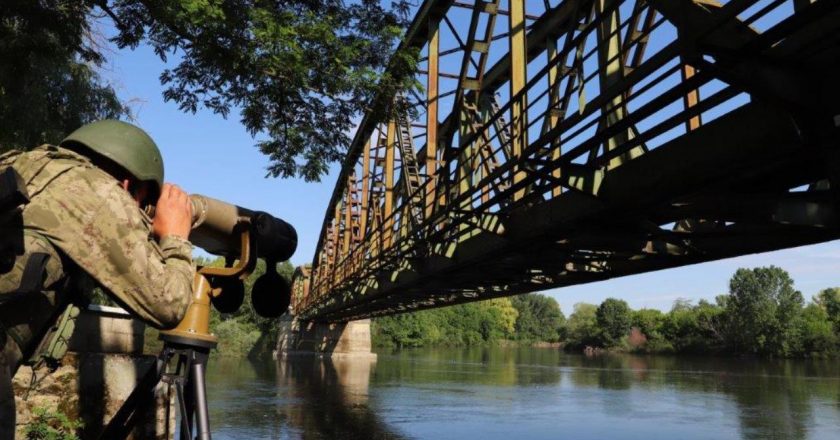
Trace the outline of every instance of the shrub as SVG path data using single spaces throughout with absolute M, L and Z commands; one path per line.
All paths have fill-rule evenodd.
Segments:
M 26 440 L 78 440 L 77 431 L 84 425 L 80 420 L 72 420 L 66 415 L 59 411 L 53 411 L 40 407 L 36 407 L 33 411 L 33 419 L 25 429 L 24 433 Z

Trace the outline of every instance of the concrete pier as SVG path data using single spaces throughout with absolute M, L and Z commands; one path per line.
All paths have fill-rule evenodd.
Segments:
M 275 353 L 276 358 L 299 354 L 314 354 L 334 358 L 344 358 L 349 357 L 361 359 L 363 358 L 375 360 L 377 355 L 371 352 L 370 319 L 346 322 L 330 323 L 300 321 L 288 312 L 280 319 L 277 346 Z
M 131 318 L 129 314 L 120 308 L 97 306 L 92 306 L 80 314 L 76 321 L 74 332 L 68 344 L 68 351 L 55 371 L 51 371 L 45 367 L 35 369 L 25 366 L 20 368 L 14 379 L 17 415 L 17 438 L 23 438 L 23 430 L 33 419 L 33 413 L 37 408 L 62 413 L 72 420 L 81 420 L 84 424 L 81 433 L 81 439 L 96 439 L 105 425 L 121 406 L 143 375 L 155 363 L 155 355 L 143 355 L 144 333 L 144 324 Z M 130 438 L 138 440 L 172 438 L 165 431 L 168 406 L 172 405 L 163 387 L 158 387 L 155 394 L 156 404 L 142 415 L 138 427 Z M 169 411 L 170 425 L 174 426 L 174 411 Z

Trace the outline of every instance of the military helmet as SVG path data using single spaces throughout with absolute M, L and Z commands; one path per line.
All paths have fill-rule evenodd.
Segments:
M 156 184 L 156 192 L 159 193 L 163 184 L 164 170 L 162 156 L 156 144 L 145 131 L 131 124 L 117 120 L 101 120 L 84 125 L 77 129 L 60 142 L 60 146 L 71 149 L 80 145 L 112 161 L 124 169 L 135 178 L 141 181 L 150 181 Z

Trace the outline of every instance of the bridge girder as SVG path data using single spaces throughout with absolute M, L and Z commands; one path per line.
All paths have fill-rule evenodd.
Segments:
M 423 93 L 378 97 L 358 129 L 330 204 L 312 267 L 296 274 L 294 309 L 303 319 L 344 320 L 383 315 L 570 285 L 840 238 L 838 216 L 838 87 L 832 76 L 840 63 L 840 3 L 828 1 L 760 3 L 756 0 L 567 0 L 526 11 L 524 0 L 461 2 L 428 0 L 421 6 L 403 44 L 421 50 L 424 63 L 416 74 L 427 85 Z M 407 105 L 388 105 L 396 99 Z

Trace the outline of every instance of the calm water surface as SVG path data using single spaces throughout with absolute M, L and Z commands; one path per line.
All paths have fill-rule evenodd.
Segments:
M 214 439 L 392 439 L 413 438 L 446 439 L 687 439 L 840 439 L 840 363 L 836 361 L 772 361 L 646 356 L 602 356 L 593 358 L 565 354 L 554 349 L 523 348 L 415 350 L 379 354 L 378 361 L 324 361 L 305 356 L 282 362 L 253 362 L 237 359 L 211 358 L 207 382 Z

